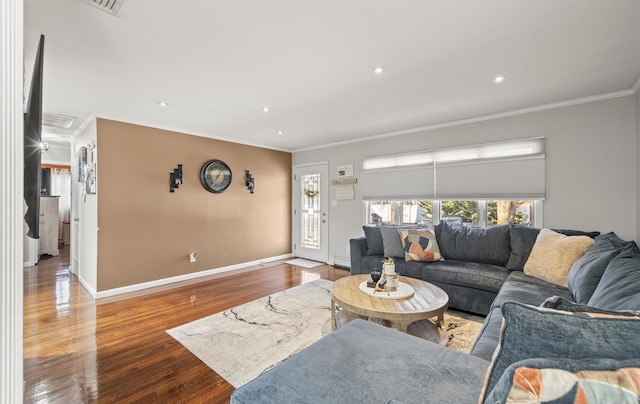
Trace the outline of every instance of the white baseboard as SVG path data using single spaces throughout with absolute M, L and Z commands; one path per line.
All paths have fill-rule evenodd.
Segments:
M 128 293 L 135 292 L 150 288 L 167 285 L 173 283 L 185 281 L 222 273 L 279 260 L 290 258 L 292 254 L 285 254 L 279 256 L 238 264 L 212 269 L 197 272 L 183 275 L 151 281 L 98 292 L 93 291 L 79 278 L 85 288 L 96 300 Z
M 350 268 L 350 258 L 348 257 L 334 256 L 334 265 L 342 267 Z
M 92 296 L 94 300 L 96 299 L 97 291 L 88 284 L 81 276 L 77 276 L 77 273 L 76 275 L 78 279 L 78 280 L 88 293 Z

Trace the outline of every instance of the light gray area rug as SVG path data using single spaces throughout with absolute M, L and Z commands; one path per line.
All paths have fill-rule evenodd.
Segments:
M 330 315 L 330 293 L 332 282 L 321 279 L 292 288 L 192 322 L 166 331 L 213 370 L 236 388 L 243 385 L 331 332 Z M 483 318 L 450 310 L 445 315 L 450 340 L 447 347 L 468 353 L 475 338 L 482 326 Z
M 332 282 L 321 279 L 292 288 L 181 326 L 167 331 L 175 339 L 236 388 L 241 386 L 331 332 L 330 315 L 330 293 Z

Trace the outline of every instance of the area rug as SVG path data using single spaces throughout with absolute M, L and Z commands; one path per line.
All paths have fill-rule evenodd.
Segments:
M 477 336 L 480 332 L 484 321 L 483 317 L 478 316 L 454 310 L 448 310 L 445 314 L 445 322 L 447 326 L 447 331 L 449 335 L 449 341 L 446 347 L 466 353 L 469 353 Z
M 305 268 L 312 268 L 323 265 L 322 263 L 314 261 L 304 259 L 300 258 L 296 258 L 285 262 L 287 264 L 298 266 Z
M 330 293 L 332 282 L 321 279 L 292 288 L 166 331 L 212 369 L 236 388 L 243 385 L 331 332 L 330 315 Z M 482 325 L 482 318 L 464 313 L 449 310 L 445 315 L 450 339 L 447 346 L 453 349 L 468 352 Z
M 245 304 L 167 331 L 175 339 L 236 388 L 241 386 L 331 332 L 330 315 L 330 293 L 332 282 L 320 279 Z

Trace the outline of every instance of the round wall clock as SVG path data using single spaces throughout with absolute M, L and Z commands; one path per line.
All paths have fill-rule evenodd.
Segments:
M 213 159 L 205 163 L 202 168 L 200 178 L 204 188 L 213 193 L 222 193 L 228 188 L 231 183 L 232 177 L 232 173 L 227 164 L 220 160 Z

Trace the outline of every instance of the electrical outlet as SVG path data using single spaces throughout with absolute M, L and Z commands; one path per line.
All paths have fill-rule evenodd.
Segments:
M 191 263 L 192 263 L 196 262 L 198 254 L 196 253 L 198 252 L 193 252 L 189 254 L 189 259 Z

